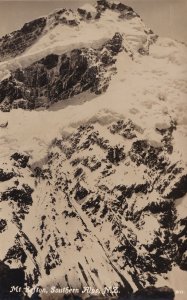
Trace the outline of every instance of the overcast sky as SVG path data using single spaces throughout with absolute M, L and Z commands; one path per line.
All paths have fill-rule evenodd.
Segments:
M 148 26 L 152 28 L 158 34 L 163 36 L 167 36 L 183 41 L 187 42 L 187 0 L 120 0 L 130 6 L 131 6 L 140 14 L 142 18 Z M 14 30 L 21 27 L 24 23 L 28 21 L 49 13 L 55 9 L 63 7 L 76 8 L 80 6 L 86 2 L 94 3 L 97 1 L 87 0 L 73 0 L 56 1 L 36 0 L 32 1 L 28 0 L 21 1 L 13 0 L 8 0 L 4 1 L 0 1 L 0 36 L 1 36 Z

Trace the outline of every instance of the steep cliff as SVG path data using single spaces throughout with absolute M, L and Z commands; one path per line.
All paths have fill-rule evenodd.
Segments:
M 74 11 L 65 9 L 55 11 L 49 15 L 26 24 L 19 30 L 2 38 L 0 42 L 0 136 L 1 142 L 0 165 L 0 278 L 0 299 L 41 299 L 111 299 L 163 299 L 185 300 L 185 288 L 187 264 L 187 235 L 186 198 L 187 188 L 186 131 L 187 61 L 185 45 L 169 39 L 159 37 L 146 27 L 138 14 L 131 8 L 121 3 L 101 0 L 94 6 L 87 4 Z M 10 296 L 9 291 L 12 285 L 19 285 L 21 290 Z

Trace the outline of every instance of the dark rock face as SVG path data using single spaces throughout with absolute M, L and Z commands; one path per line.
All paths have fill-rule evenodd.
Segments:
M 121 270 L 125 269 L 127 265 L 135 270 L 129 273 L 139 290 L 143 288 L 146 282 L 151 285 L 156 284 L 156 274 L 165 274 L 172 269 L 173 262 L 177 263 L 182 269 L 186 269 L 186 255 L 187 245 L 184 241 L 186 229 L 186 222 L 178 224 L 176 220 L 175 198 L 174 194 L 167 200 L 165 190 L 172 191 L 174 186 L 180 183 L 184 169 L 177 165 L 172 165 L 169 159 L 169 155 L 163 140 L 163 147 L 155 148 L 141 138 L 143 131 L 130 120 L 120 120 L 109 126 L 107 136 L 116 135 L 116 139 L 123 137 L 124 143 L 111 146 L 110 141 L 105 139 L 95 126 L 89 125 L 82 125 L 76 132 L 66 139 L 55 141 L 55 146 L 59 147 L 59 152 L 49 154 L 49 169 L 58 159 L 57 168 L 61 165 L 70 163 L 73 168 L 72 174 L 66 174 L 64 191 L 76 200 L 82 210 L 97 230 L 102 231 L 104 221 L 109 223 L 110 238 L 101 242 L 115 265 L 123 263 Z M 153 287 L 133 295 L 134 299 L 150 299 L 173 299 L 174 295 L 172 290 L 163 288 L 157 289 Z M 142 235 L 145 228 L 149 228 L 152 219 L 159 225 L 151 234 L 151 238 L 140 244 L 138 235 L 127 226 L 130 221 Z M 121 184 L 112 184 L 111 178 L 117 178 L 123 167 L 127 174 L 129 169 L 135 175 L 140 165 L 143 171 L 143 180 L 131 179 L 132 183 L 128 183 L 128 177 L 120 175 Z M 91 175 L 99 178 L 91 186 L 88 179 L 90 172 L 97 175 Z M 57 179 L 56 192 L 62 189 L 60 177 L 57 170 Z M 118 246 L 114 247 L 111 241 L 113 235 L 118 241 Z M 131 145 L 130 151 L 126 151 L 125 144 L 127 140 Z M 94 148 L 99 148 L 99 158 L 94 152 Z M 178 227 L 182 227 L 179 235 L 175 233 Z M 80 155 L 84 151 L 84 158 Z M 62 153 L 63 163 L 60 159 Z M 139 252 L 140 247 L 144 253 Z M 72 183 L 71 178 L 74 178 Z M 53 172 L 51 173 L 53 179 Z
M 156 128 L 156 131 L 160 133 L 161 134 L 163 138 L 162 137 L 162 142 L 164 145 L 165 150 L 169 153 L 167 154 L 172 154 L 173 150 L 172 141 L 172 135 L 175 130 L 177 125 L 176 121 L 171 121 L 170 127 L 166 129 L 162 129 Z M 161 97 L 160 100 L 162 100 L 162 97 L 160 96 Z
M 80 22 L 79 18 L 76 15 L 73 11 L 74 10 L 64 8 L 59 10 L 58 10 L 48 16 L 48 18 L 52 24 L 52 27 L 54 27 L 59 24 L 62 24 L 72 26 L 77 26 Z M 71 16 L 70 18 L 68 17 Z
M 11 159 L 13 159 L 16 163 L 16 164 L 22 168 L 26 168 L 29 160 L 29 156 L 27 155 L 22 154 L 18 153 L 14 153 L 11 157 Z
M 175 263 L 183 270 L 187 270 L 187 219 L 178 220 L 174 201 L 186 194 L 187 178 L 183 167 L 179 162 L 172 164 L 169 157 L 172 152 L 172 135 L 177 125 L 173 122 L 168 130 L 159 132 L 163 137 L 161 146 L 155 149 L 142 135 L 143 131 L 130 121 L 119 120 L 108 127 L 104 126 L 107 139 L 98 125 L 82 125 L 70 136 L 55 141 L 50 150 L 46 164 L 42 167 L 38 167 L 32 172 L 29 165 L 29 156 L 16 152 L 10 158 L 10 165 L 4 163 L 0 169 L 0 184 L 6 188 L 0 191 L 0 201 L 12 210 L 11 220 L 0 217 L 0 234 L 7 234 L 9 226 L 14 225 L 16 233 L 0 267 L 0 299 L 8 300 L 7 291 L 11 284 L 33 286 L 38 283 L 41 274 L 45 276 L 52 275 L 54 270 L 62 266 L 69 250 L 79 253 L 81 258 L 73 267 L 79 276 L 80 283 L 90 281 L 96 286 L 98 280 L 102 281 L 100 269 L 93 268 L 94 259 L 89 266 L 88 257 L 83 255 L 84 249 L 92 245 L 98 244 L 105 258 L 104 262 L 113 274 L 117 275 L 117 283 L 122 282 L 119 299 L 159 300 L 174 299 L 174 291 L 166 287 L 155 289 L 158 275 L 167 274 Z M 114 72 L 115 57 L 123 48 L 122 36 L 118 32 L 99 49 L 84 48 L 76 49 L 62 55 L 51 54 L 34 63 L 29 67 L 12 72 L 11 76 L 0 83 L 0 101 L 2 111 L 8 111 L 13 108 L 34 109 L 40 107 L 47 107 L 53 103 L 73 96 L 88 90 L 97 94 L 105 91 Z M 19 42 L 19 32 L 13 33 L 13 38 L 0 41 L 4 45 L 0 54 L 3 59 L 22 53 L 43 32 L 46 22 L 45 17 L 24 25 L 20 34 L 26 39 L 17 46 L 11 44 Z M 131 8 L 123 4 L 112 4 L 105 0 L 99 0 L 97 8 L 98 12 L 94 18 L 100 18 L 104 9 L 111 9 L 120 12 L 119 18 L 132 18 L 137 15 Z M 35 236 L 33 243 L 26 234 L 24 225 L 31 206 L 35 204 L 33 200 L 42 200 L 42 209 L 36 210 L 36 218 L 32 228 Z M 67 18 L 73 11 L 64 9 L 56 12 L 50 16 L 53 20 L 52 27 L 60 23 L 76 27 L 80 20 Z M 127 271 L 138 290 L 134 295 L 131 286 L 124 277 Z M 83 19 L 89 20 L 94 17 L 87 10 L 77 9 Z M 22 267 L 12 270 L 7 266 L 17 262 Z M 26 178 L 34 180 L 36 191 L 35 195 L 32 184 L 28 184 Z M 63 298 L 78 299 L 81 297 L 72 295 Z M 31 299 L 41 299 L 36 292 Z M 69 281 L 67 274 L 63 274 L 68 285 Z M 58 224 L 59 220 L 64 222 L 61 229 Z M 107 225 L 107 234 L 98 235 L 106 230 Z M 140 54 L 145 54 L 144 49 L 140 49 Z M 24 299 L 18 293 L 17 299 Z M 42 187 L 46 187 L 44 196 Z M 118 141 L 114 142 L 113 134 Z M 151 223 L 153 228 L 148 228 Z
M 22 189 L 19 189 L 16 187 L 11 188 L 2 193 L 1 197 L 1 201 L 6 201 L 11 200 L 17 202 L 18 202 L 19 205 L 23 204 L 30 205 L 32 204 L 32 199 L 31 195 L 33 191 L 28 185 L 24 185 Z
M 0 219 L 0 232 L 1 234 L 4 230 L 5 232 L 6 226 L 7 228 L 7 223 L 5 219 Z
M 25 298 L 23 292 L 24 284 L 25 280 L 24 271 L 23 269 L 10 269 L 4 262 L 0 261 L 0 299 L 5 300 L 25 300 L 29 299 L 26 297 Z M 21 290 L 18 292 L 9 293 L 12 288 L 12 286 L 19 286 Z
M 177 222 L 176 228 L 179 230 L 177 231 L 179 232 L 175 233 L 174 238 L 175 241 L 177 246 L 178 252 L 176 255 L 176 260 L 181 269 L 185 271 L 187 270 L 187 218 L 184 218 Z
M 61 55 L 51 54 L 36 62 L 24 69 L 18 69 L 12 72 L 10 77 L 0 82 L 0 110 L 4 112 L 8 112 L 13 108 L 19 108 L 33 110 L 41 107 L 48 108 L 52 103 L 63 100 L 88 90 L 97 94 L 105 92 L 108 87 L 111 77 L 115 72 L 115 66 L 112 70 L 112 65 L 114 65 L 116 60 L 115 56 L 123 49 L 123 43 L 121 33 L 116 33 L 113 38 L 106 43 L 99 49 L 86 48 L 76 49 L 68 53 Z M 102 18 L 102 13 L 107 9 L 116 11 L 121 19 L 126 19 L 138 16 L 132 8 L 120 3 L 117 4 L 102 0 L 97 2 L 95 13 L 79 8 L 76 13 L 70 9 L 62 9 L 56 11 L 45 18 L 40 18 L 25 24 L 21 29 L 3 37 L 0 41 L 0 60 L 5 60 L 19 55 L 24 52 L 27 48 L 33 45 L 38 38 L 60 24 L 70 26 L 76 26 L 81 22 L 98 19 Z M 149 52 L 149 46 L 152 42 L 154 38 L 154 33 L 147 31 L 149 41 L 146 45 L 146 49 L 139 49 L 139 52 L 143 54 Z M 131 51 L 124 49 L 128 53 L 131 58 L 133 58 Z
M 88 192 L 84 187 L 78 186 L 76 190 L 75 199 L 78 201 L 84 199 L 88 194 Z
M 109 50 L 112 54 L 113 55 L 117 55 L 122 49 L 122 44 L 123 40 L 121 35 L 122 34 L 116 33 L 112 39 L 108 41 L 105 45 L 106 49 Z
M 174 300 L 175 296 L 174 291 L 171 289 L 167 287 L 163 287 L 157 288 L 153 286 L 138 291 L 133 294 L 132 300 L 136 300 L 134 299 L 141 300 L 154 300 L 152 299 L 159 300 Z
M 26 300 L 27 297 L 23 298 L 22 289 L 26 281 L 29 287 L 36 283 L 40 273 L 38 265 L 35 258 L 37 254 L 37 250 L 27 236 L 22 230 L 22 221 L 25 220 L 25 216 L 29 213 L 29 210 L 33 202 L 32 196 L 33 190 L 26 182 L 26 178 L 23 179 L 26 173 L 28 177 L 32 175 L 32 173 L 27 163 L 30 158 L 26 155 L 18 153 L 14 153 L 8 161 L 2 163 L 1 176 L 3 173 L 3 179 L 8 186 L 1 186 L 0 195 L 0 203 L 7 203 L 7 207 L 11 207 L 11 217 L 7 219 L 5 217 L 0 219 L 0 234 L 8 234 L 8 233 L 13 223 L 15 230 L 15 236 L 13 236 L 13 245 L 8 249 L 3 261 L 7 266 L 0 264 L 0 299 L 11 299 Z M 9 293 L 11 285 L 19 286 L 22 291 L 15 293 Z M 29 263 L 30 258 L 32 261 L 33 269 L 29 272 L 25 272 L 26 267 Z M 18 269 L 9 269 L 8 265 L 11 267 L 12 263 L 18 264 Z
M 116 11 L 120 13 L 119 16 L 119 18 L 123 18 L 128 19 L 135 18 L 133 17 L 139 16 L 132 8 L 122 3 L 118 3 L 118 4 L 110 2 L 111 1 L 104 0 L 101 0 L 97 1 L 97 8 L 98 12 L 101 12 L 106 10 L 107 9 L 115 10 Z
M 119 18 L 124 19 L 131 19 L 138 16 L 139 18 L 139 15 L 130 7 L 122 3 L 112 3 L 111 1 L 103 0 L 99 0 L 98 2 L 97 0 L 96 10 L 96 14 L 93 15 L 92 12 L 90 12 L 84 9 L 78 8 L 78 10 L 77 10 L 81 17 L 81 21 L 82 19 L 86 20 L 99 19 L 102 17 L 102 14 L 106 9 L 115 11 L 119 13 Z
M 126 122 L 122 121 L 118 121 L 117 123 L 112 125 L 110 128 L 110 132 L 113 134 L 117 133 L 121 135 L 122 136 L 127 139 L 131 139 L 136 138 L 136 131 L 138 131 L 138 128 L 129 120 Z
M 109 2 L 106 0 L 101 0 L 97 1 L 98 6 L 104 7 L 102 8 L 104 9 L 110 8 Z
M 70 53 L 59 55 L 51 54 L 23 70 L 18 69 L 12 73 L 11 77 L 0 82 L 0 95 L 1 109 L 10 108 L 14 108 L 33 109 L 39 107 L 45 107 L 57 101 L 69 98 L 82 92 L 88 90 L 97 94 L 104 92 L 108 87 L 111 75 L 110 68 L 115 62 L 115 57 L 122 49 L 122 36 L 117 32 L 114 37 L 110 40 L 99 50 L 85 48 L 72 50 Z M 108 72 L 108 76 L 106 76 L 106 72 Z
M 60 24 L 71 26 L 77 26 L 80 22 L 79 18 L 77 18 L 74 12 L 70 9 L 62 9 L 57 11 L 46 17 L 39 18 L 25 24 L 22 28 L 4 36 L 0 40 L 0 61 L 9 60 L 7 59 L 13 58 L 23 53 L 28 47 L 32 46 L 43 33 L 48 30 L 46 26 L 49 20 L 50 24 L 50 29 L 51 29 Z M 74 18 L 69 18 L 70 14 L 74 15 Z M 89 19 L 89 14 L 86 18 Z
M 58 55 L 52 54 L 49 55 L 41 60 L 41 62 L 47 69 L 48 70 L 52 69 L 57 66 L 58 62 L 58 57 L 59 59 Z M 21 78 L 23 79 L 19 81 L 23 81 L 24 81 L 24 77 Z M 19 80 L 19 76 L 18 79 Z
M 159 148 L 155 148 L 142 138 L 143 130 L 135 125 L 131 120 L 119 120 L 109 125 L 104 125 L 103 131 L 100 124 L 86 124 L 81 126 L 69 136 L 60 139 L 56 139 L 50 149 L 47 161 L 44 166 L 37 167 L 31 172 L 26 155 L 18 153 L 12 155 L 10 161 L 11 166 L 3 165 L 1 174 L 13 172 L 14 177 L 10 179 L 10 186 L 0 193 L 0 201 L 9 204 L 13 207 L 13 217 L 11 222 L 16 225 L 17 231 L 13 243 L 5 255 L 3 263 L 10 264 L 19 261 L 20 266 L 25 269 L 25 281 L 28 286 L 36 285 L 41 275 L 40 267 L 46 276 L 51 276 L 56 268 L 63 267 L 64 257 L 73 249 L 82 256 L 84 248 L 94 244 L 92 239 L 96 236 L 96 242 L 108 258 L 113 272 L 119 276 L 121 286 L 119 300 L 145 299 L 170 300 L 174 299 L 174 294 L 172 290 L 166 287 L 162 288 L 155 288 L 158 276 L 165 275 L 172 270 L 173 264 L 177 264 L 182 270 L 187 270 L 187 245 L 186 241 L 187 219 L 178 219 L 175 206 L 175 199 L 181 195 L 171 192 L 185 179 L 184 167 L 178 162 L 174 165 L 170 160 L 170 155 L 165 147 L 165 143 Z M 37 235 L 34 245 L 25 233 L 22 221 L 29 217 L 29 210 L 35 199 L 38 190 L 46 186 L 44 195 L 39 192 L 42 203 L 42 211 L 36 211 L 36 218 L 32 228 Z M 84 263 L 78 259 L 75 266 L 80 272 L 82 280 L 89 280 L 85 264 L 90 269 L 87 256 Z M 33 190 L 25 181 L 25 172 L 29 172 L 35 182 L 35 193 L 33 198 Z M 131 286 L 127 281 L 124 274 L 128 268 L 130 277 L 139 290 L 134 294 Z M 3 217 L 0 220 L 0 233 L 5 234 L 10 222 Z M 92 280 L 101 280 L 100 269 L 91 269 L 90 275 Z M 29 258 L 32 257 L 32 272 L 27 269 Z M 107 223 L 107 234 L 100 236 L 98 232 L 102 233 L 106 228 Z M 49 61 L 50 67 L 56 59 L 52 57 Z M 63 233 L 59 226 L 59 222 L 63 222 Z M 73 228 L 74 232 L 70 236 L 67 232 Z M 38 263 L 38 257 L 42 258 L 42 262 Z M 128 141 L 128 151 L 126 146 Z M 11 180 L 15 177 L 15 181 Z
M 81 19 L 88 20 L 94 19 L 93 18 L 92 13 L 84 9 L 78 8 L 77 10 L 81 17 Z M 99 18 L 98 14 L 97 17 L 98 18 Z
M 85 16 L 87 12 L 85 9 L 78 8 L 77 10 L 81 16 Z
M 46 17 L 39 18 L 25 24 L 22 28 L 4 36 L 0 40 L 0 61 L 9 60 L 7 59 L 13 58 L 23 53 L 28 47 L 32 46 L 43 33 L 46 29 L 47 30 L 46 26 L 49 20 L 51 29 L 60 24 L 71 26 L 77 26 L 80 22 L 79 18 L 77 18 L 74 12 L 70 9 L 62 9 L 57 11 Z M 74 15 L 74 18 L 69 18 L 70 14 Z
M 123 147 L 121 148 L 117 146 L 113 147 L 115 148 L 110 148 L 108 151 L 108 153 L 106 157 L 110 162 L 114 164 L 118 164 L 121 160 L 125 159 L 125 155 Z
M 186 196 L 187 190 L 187 175 L 183 175 L 185 176 L 182 176 L 179 182 L 177 182 L 171 191 L 167 196 L 169 198 L 177 199 L 183 197 L 185 194 Z
M 0 169 L 0 182 L 1 182 L 9 180 L 14 177 L 14 173 L 12 172 L 7 172 L 2 169 Z
M 35 41 L 42 33 L 45 27 L 46 23 L 46 18 L 40 18 L 25 24 L 20 30 L 15 31 L 9 35 L 5 36 L 0 39 L 0 61 L 2 61 L 9 58 L 14 57 L 24 52 L 28 47 L 32 45 Z

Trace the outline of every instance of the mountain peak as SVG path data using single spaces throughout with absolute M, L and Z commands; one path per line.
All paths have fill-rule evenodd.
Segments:
M 103 299 L 146 299 L 151 298 L 174 299 L 174 290 L 185 290 L 181 279 L 187 269 L 186 238 L 187 226 L 185 201 L 187 190 L 186 159 L 186 78 L 186 46 L 169 39 L 157 37 L 143 22 L 133 9 L 121 3 L 101 0 L 94 5 L 86 4 L 76 10 L 59 9 L 46 16 L 27 23 L 20 29 L 0 39 L 0 134 L 1 144 L 0 167 L 0 277 L 4 279 L 0 284 L 0 299 L 8 299 L 9 288 L 16 283 L 25 289 L 17 298 L 41 298 L 35 289 L 43 287 L 49 295 L 41 295 L 42 300 L 51 299 L 51 286 L 54 298 L 98 299 L 98 295 Z M 99 293 L 93 296 L 88 290 L 83 293 L 84 286 Z M 72 295 L 66 295 L 62 287 L 72 291 Z M 113 287 L 120 293 L 114 295 Z
M 121 3 L 116 3 L 105 1 L 98 1 L 95 7 L 91 5 L 85 5 L 75 11 L 64 8 L 53 12 L 46 17 L 40 18 L 25 24 L 21 29 L 1 39 L 0 56 L 2 60 L 9 59 L 10 75 L 0 82 L 0 101 L 2 110 L 6 111 L 14 107 L 19 107 L 30 109 L 41 107 L 48 107 L 56 101 L 68 98 L 81 92 L 89 89 L 98 93 L 106 91 L 110 80 L 115 73 L 115 62 L 120 51 L 125 51 L 132 58 L 137 55 L 148 55 L 150 45 L 156 41 L 156 35 L 146 27 L 137 14 L 129 7 Z M 75 79 L 62 83 L 62 78 L 67 77 L 70 56 L 73 60 L 72 51 L 85 48 L 87 52 L 87 58 L 94 52 L 95 60 L 92 59 L 92 70 L 91 68 L 92 83 L 88 83 L 89 79 L 87 75 L 88 71 L 84 70 L 85 65 L 79 66 L 82 70 L 75 75 Z M 94 87 L 99 85 L 101 76 L 105 83 L 98 89 Z M 51 90 L 51 84 L 55 86 L 55 94 L 51 95 L 53 88 Z M 39 79 L 36 84 L 34 79 L 36 71 Z M 63 77 L 58 75 L 63 66 L 66 71 L 62 71 Z M 50 63 L 49 60 L 55 65 L 48 69 Z M 87 62 L 87 69 L 91 62 L 90 58 Z M 43 62 L 49 62 L 47 69 Z M 82 51 L 81 57 L 85 56 L 85 51 Z M 79 77 L 82 72 L 83 78 Z M 71 71 L 75 74 L 75 69 Z M 30 78 L 33 77 L 32 84 Z M 54 73 L 50 72 L 53 68 Z M 15 56 L 15 60 L 11 61 Z M 53 60 L 57 60 L 56 64 Z M 25 79 L 29 76 L 29 80 Z
M 104 15 L 107 10 L 112 11 L 117 13 L 116 18 L 115 16 L 116 21 L 120 21 L 118 19 L 130 20 L 132 18 L 139 17 L 137 13 L 135 13 L 133 9 L 119 2 L 119 3 L 112 2 L 101 0 L 94 6 L 90 4 L 86 4 L 74 11 L 71 9 L 67 9 L 65 8 L 56 10 L 52 13 L 47 16 L 43 17 L 37 19 L 27 23 L 20 29 L 9 34 L 5 36 L 0 39 L 0 61 L 4 61 L 8 59 L 16 57 L 24 53 L 31 47 L 35 44 L 37 44 L 38 39 L 43 37 L 49 32 L 59 25 L 64 26 L 66 25 L 71 26 L 78 26 L 82 21 L 84 26 L 88 26 L 88 24 L 84 24 L 86 20 L 86 22 L 96 21 L 101 18 L 107 18 Z M 112 15 L 111 20 L 112 22 Z

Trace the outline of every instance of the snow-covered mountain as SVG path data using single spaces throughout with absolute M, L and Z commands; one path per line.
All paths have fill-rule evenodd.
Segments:
M 97 94 L 101 93 L 107 89 L 111 77 L 115 72 L 115 62 L 120 51 L 125 51 L 133 57 L 133 50 L 139 51 L 142 54 L 148 54 L 150 44 L 154 42 L 157 37 L 151 30 L 147 29 L 141 20 L 132 9 L 122 4 L 110 4 L 105 1 L 98 1 L 98 5 L 95 8 L 90 5 L 86 5 L 75 12 L 65 9 L 56 11 L 47 17 L 44 17 L 24 25 L 22 29 L 2 38 L 1 42 L 0 59 L 5 62 L 1 64 L 1 71 L 6 66 L 10 73 L 0 84 L 0 107 L 4 112 L 14 107 L 19 107 L 31 109 L 44 106 L 48 106 L 57 101 L 68 98 L 90 89 Z M 128 26 L 123 26 L 125 21 Z
M 0 165 L 0 259 L 0 299 L 23 299 L 24 288 L 32 289 L 40 286 L 46 289 L 41 295 L 42 299 L 62 299 L 62 288 L 84 290 L 84 287 L 90 287 L 96 299 L 112 296 L 123 299 L 185 299 L 185 288 L 187 264 L 187 245 L 186 241 L 187 227 L 186 206 L 187 178 L 186 143 L 187 49 L 185 45 L 167 38 L 160 38 L 149 29 L 133 9 L 121 3 L 101 0 L 94 6 L 87 4 L 75 11 L 64 9 L 56 11 L 49 15 L 26 24 L 20 29 L 0 39 L 0 132 L 1 142 Z M 7 292 L 12 285 L 19 285 L 22 290 L 12 296 Z M 88 291 L 79 297 L 94 296 Z M 51 286 L 56 288 L 56 293 L 50 293 Z M 114 287 L 118 287 L 119 294 L 116 296 Z M 27 298 L 33 293 L 29 290 Z

